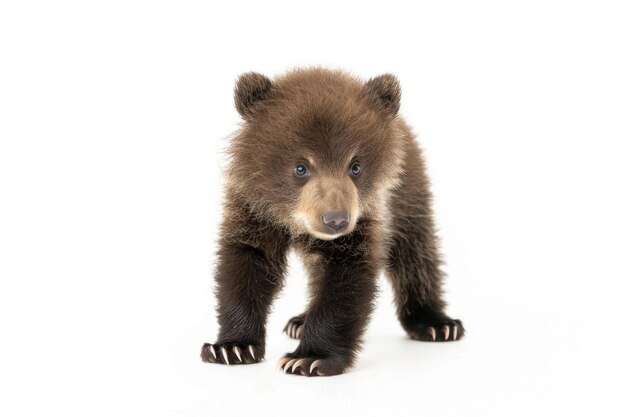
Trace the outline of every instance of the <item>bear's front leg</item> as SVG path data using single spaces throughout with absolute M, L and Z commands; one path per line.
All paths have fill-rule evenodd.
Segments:
M 286 246 L 273 244 L 267 249 L 231 239 L 223 239 L 220 244 L 216 280 L 217 284 L 216 295 L 218 302 L 218 321 L 220 328 L 217 343 L 204 343 L 201 352 L 201 357 L 204 362 L 227 364 L 247 364 L 259 362 L 265 357 L 265 324 L 272 301 L 282 285 L 286 261 Z
M 373 307 L 372 303 L 376 289 L 377 266 L 364 250 L 346 242 L 326 242 L 328 247 L 334 248 L 324 254 L 325 261 L 317 264 L 324 269 L 312 283 L 311 302 L 304 318 L 304 324 L 301 328 L 300 343 L 296 350 L 283 356 L 279 361 L 278 367 L 286 373 L 308 376 L 329 376 L 344 373 L 354 362 L 361 343 L 361 339 Z

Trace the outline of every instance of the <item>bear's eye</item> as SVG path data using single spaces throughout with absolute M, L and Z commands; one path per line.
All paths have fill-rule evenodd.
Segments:
M 351 175 L 356 176 L 360 175 L 360 174 L 362 170 L 360 164 L 357 162 L 356 162 L 352 164 L 350 170 Z
M 295 166 L 294 170 L 294 173 L 296 177 L 303 178 L 307 176 L 309 172 L 308 168 L 305 164 L 301 163 L 299 163 Z

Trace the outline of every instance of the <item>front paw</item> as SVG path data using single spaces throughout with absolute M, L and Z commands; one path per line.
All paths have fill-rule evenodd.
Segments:
M 460 340 L 464 334 L 464 329 L 462 321 L 448 318 L 444 318 L 440 320 L 434 320 L 415 323 L 411 325 L 407 332 L 411 339 L 422 341 L 435 341 L 440 342 Z
M 348 362 L 345 358 L 338 356 L 329 357 L 301 356 L 291 353 L 283 356 L 278 362 L 278 369 L 287 374 L 306 376 L 330 376 L 342 374 L 348 369 Z
M 263 358 L 263 349 L 256 345 L 232 342 L 233 343 L 219 343 L 213 344 L 205 343 L 202 348 L 201 353 L 201 358 L 204 362 L 230 365 L 239 364 L 250 364 L 260 362 Z

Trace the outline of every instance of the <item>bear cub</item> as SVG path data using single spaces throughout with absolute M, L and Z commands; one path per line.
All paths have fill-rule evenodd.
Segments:
M 465 332 L 461 322 L 446 315 L 441 289 L 443 276 L 433 220 L 429 184 L 420 150 L 408 125 L 399 115 L 401 90 L 397 78 L 387 73 L 365 82 L 341 71 L 314 68 L 295 70 L 273 80 L 257 73 L 245 73 L 238 79 L 235 90 L 235 105 L 244 122 L 231 144 L 215 279 L 219 333 L 216 343 L 205 343 L 200 354 L 203 361 L 222 364 L 251 364 L 263 360 L 265 352 L 266 321 L 272 302 L 283 285 L 288 250 L 292 249 L 301 255 L 309 277 L 310 299 L 305 312 L 290 319 L 285 328 L 288 336 L 299 340 L 298 348 L 279 359 L 279 367 L 286 373 L 308 376 L 329 376 L 343 373 L 354 364 L 373 305 L 377 278 L 383 270 L 392 284 L 399 322 L 413 340 L 445 342 L 459 340 Z

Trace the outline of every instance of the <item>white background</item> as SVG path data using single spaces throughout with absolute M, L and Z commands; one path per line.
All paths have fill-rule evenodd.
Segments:
M 624 415 L 626 333 L 624 329 L 626 129 L 626 15 L 620 2 L 405 2 L 317 2 L 49 2 L 0 2 L 0 415 L 154 415 L 158 416 L 321 415 L 557 415 L 569 414 Z M 465 321 L 468 336 L 460 343 L 434 344 L 409 341 L 395 319 L 388 284 L 381 279 L 382 294 L 357 367 L 342 377 L 305 379 L 276 372 L 276 360 L 297 345 L 280 332 L 286 320 L 304 307 L 306 282 L 299 260 L 293 259 L 286 287 L 268 324 L 267 362 L 255 366 L 229 367 L 204 364 L 199 359 L 200 346 L 216 337 L 212 275 L 221 210 L 221 174 L 228 137 L 240 123 L 232 101 L 232 86 L 239 73 L 254 70 L 273 76 L 295 66 L 318 65 L 347 69 L 366 79 L 384 72 L 395 72 L 403 87 L 402 113 L 420 136 L 432 178 L 437 221 L 447 262 L 449 313 Z

